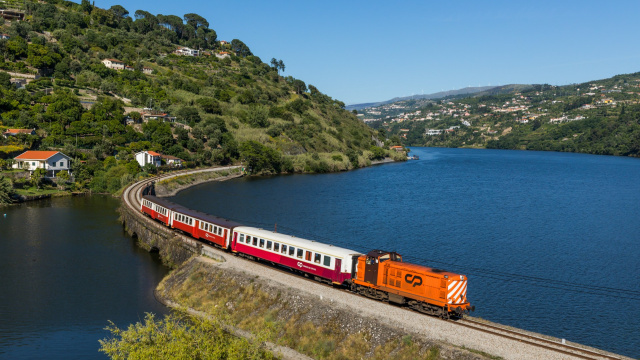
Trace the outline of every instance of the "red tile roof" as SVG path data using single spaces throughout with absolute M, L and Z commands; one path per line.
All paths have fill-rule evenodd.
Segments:
M 32 129 L 7 129 L 7 131 L 5 131 L 5 133 L 16 134 L 22 133 L 29 134 L 35 130 Z
M 45 160 L 53 156 L 58 153 L 60 152 L 57 151 L 26 151 L 15 158 L 15 159 L 24 160 Z
M 158 153 L 153 151 L 147 151 L 149 155 L 154 156 L 162 156 Z

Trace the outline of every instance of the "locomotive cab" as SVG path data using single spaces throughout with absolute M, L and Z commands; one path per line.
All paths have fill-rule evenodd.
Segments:
M 364 278 L 364 282 L 374 285 L 378 285 L 378 271 L 381 264 L 387 261 L 397 261 L 402 262 L 402 256 L 395 252 L 387 252 L 379 250 L 372 250 L 366 255 L 360 257 L 364 259 L 364 267 L 365 271 Z

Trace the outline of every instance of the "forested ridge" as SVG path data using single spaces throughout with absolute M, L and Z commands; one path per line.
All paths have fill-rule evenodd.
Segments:
M 616 75 L 611 78 L 564 86 L 540 85 L 510 85 L 467 96 L 425 101 L 410 100 L 375 108 L 363 109 L 364 120 L 381 133 L 400 140 L 406 145 L 421 146 L 467 147 L 556 151 L 640 157 L 640 73 Z
M 0 166 L 9 167 L 12 158 L 25 150 L 59 150 L 73 158 L 73 189 L 90 189 L 101 192 L 113 192 L 138 177 L 158 171 L 153 167 L 140 168 L 134 158 L 136 151 L 151 150 L 182 159 L 190 167 L 244 163 L 253 173 L 306 172 L 324 172 L 345 170 L 363 166 L 389 152 L 376 147 L 372 137 L 375 133 L 344 107 L 344 103 L 323 93 L 313 85 L 285 74 L 285 62 L 274 58 L 265 64 L 242 40 L 221 41 L 213 28 L 214 23 L 193 12 L 181 16 L 157 14 L 138 9 L 132 14 L 120 4 L 104 10 L 84 0 L 80 4 L 62 0 L 48 0 L 39 2 L 0 2 L 0 8 L 16 8 L 25 15 L 24 20 L 0 19 L 0 33 L 5 34 L 0 41 L 0 130 L 11 128 L 35 129 L 36 135 L 23 134 L 0 139 Z M 110 69 L 103 63 L 104 59 L 120 60 L 127 68 L 123 70 Z M 181 46 L 197 50 L 200 56 L 182 56 L 175 53 Z M 153 120 L 141 121 L 145 113 L 169 117 L 171 121 Z M 24 77 L 23 87 L 15 86 Z

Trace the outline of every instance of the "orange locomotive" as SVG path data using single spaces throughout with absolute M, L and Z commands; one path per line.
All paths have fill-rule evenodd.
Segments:
M 447 318 L 451 316 L 461 317 L 464 312 L 473 311 L 475 307 L 471 306 L 466 298 L 467 282 L 466 276 L 433 268 L 413 264 L 403 263 L 400 255 L 394 252 L 387 252 L 379 250 L 373 250 L 365 255 L 361 255 L 358 259 L 355 271 L 356 275 L 352 278 L 351 291 L 379 300 L 383 300 L 399 304 L 406 304 L 413 309 L 431 315 Z

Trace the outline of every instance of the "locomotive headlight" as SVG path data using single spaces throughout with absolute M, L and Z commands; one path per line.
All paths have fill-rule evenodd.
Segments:
M 464 280 L 464 276 L 462 275 L 460 275 L 460 280 Z

